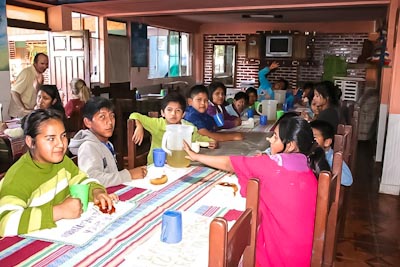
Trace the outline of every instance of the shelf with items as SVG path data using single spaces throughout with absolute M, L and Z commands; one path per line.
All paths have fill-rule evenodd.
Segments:
M 316 65 L 316 63 L 313 59 L 314 55 L 314 45 L 316 32 L 283 31 L 262 31 L 264 32 L 259 32 L 255 35 L 249 35 L 246 41 L 249 45 L 258 43 L 257 52 L 260 61 L 268 65 L 274 61 L 278 62 L 281 66 L 309 66 Z M 248 57 L 253 54 L 247 53 L 246 56 Z M 253 41 L 255 38 L 257 41 Z M 251 48 L 247 48 L 248 51 Z

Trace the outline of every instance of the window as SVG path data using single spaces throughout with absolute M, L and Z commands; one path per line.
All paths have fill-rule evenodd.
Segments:
M 99 59 L 100 51 L 99 28 L 99 20 L 97 16 L 88 15 L 76 12 L 72 12 L 72 30 L 89 30 L 90 34 L 89 33 L 90 51 L 90 63 L 91 83 L 95 83 L 100 82 L 100 57 Z
M 44 10 L 34 9 L 16 6 L 10 5 L 6 5 L 6 10 L 7 18 L 12 19 L 29 21 L 44 24 L 46 24 L 46 14 Z
M 107 20 L 107 28 L 108 34 L 114 35 L 127 36 L 127 27 L 125 22 L 119 22 L 115 21 Z
M 149 52 L 149 79 L 153 78 L 172 77 L 186 76 L 190 75 L 189 61 L 189 34 L 148 26 Z

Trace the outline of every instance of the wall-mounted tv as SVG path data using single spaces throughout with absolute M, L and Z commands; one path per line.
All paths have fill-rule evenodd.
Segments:
M 292 55 L 292 36 L 287 36 L 277 35 L 275 36 L 266 36 L 266 57 L 291 57 Z

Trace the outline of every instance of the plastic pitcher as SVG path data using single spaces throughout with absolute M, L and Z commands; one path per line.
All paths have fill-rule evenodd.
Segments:
M 276 113 L 278 101 L 276 100 L 262 100 L 260 104 L 256 109 L 257 113 L 260 115 L 266 115 L 268 118 L 268 120 L 272 120 L 272 121 L 276 120 Z
M 193 130 L 193 126 L 187 125 L 174 124 L 174 125 L 166 125 L 166 131 L 163 136 L 162 143 L 162 148 L 167 154 L 167 163 L 169 166 L 178 168 L 187 167 L 190 165 L 190 160 L 184 157 L 188 154 L 183 150 L 184 145 L 183 141 L 186 141 L 190 146 L 191 144 Z
M 279 101 L 278 102 L 278 104 L 282 104 L 285 103 L 286 95 L 286 90 L 276 90 L 274 91 L 275 95 L 275 100 Z

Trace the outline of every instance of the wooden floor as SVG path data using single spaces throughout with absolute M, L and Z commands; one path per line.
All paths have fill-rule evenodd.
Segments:
M 365 141 L 359 141 L 356 172 L 354 179 L 354 183 L 351 188 L 351 193 L 344 231 L 339 237 L 337 251 L 335 266 L 400 266 L 400 197 L 378 193 L 380 172 L 379 167 L 374 163 L 373 158 L 374 153 L 372 143 Z

